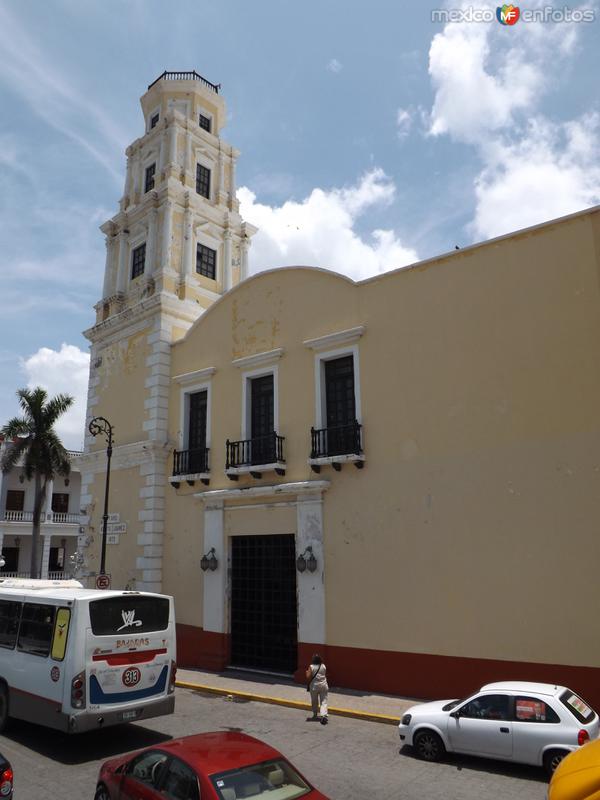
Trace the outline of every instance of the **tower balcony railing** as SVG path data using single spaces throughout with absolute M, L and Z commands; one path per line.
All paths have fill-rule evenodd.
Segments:
M 285 460 L 283 456 L 283 445 L 285 437 L 278 435 L 275 430 L 268 434 L 244 440 L 232 441 L 226 440 L 226 470 L 230 478 L 236 479 L 238 474 L 229 474 L 233 471 L 237 472 L 249 472 L 255 477 L 260 477 L 260 467 L 264 470 L 268 467 L 275 470 L 279 474 L 285 474 Z
M 148 90 L 160 80 L 197 80 L 212 91 L 218 94 L 221 85 L 212 83 L 194 71 L 181 71 L 177 72 L 171 71 L 164 71 L 159 77 L 148 86 Z
M 195 448 L 186 450 L 174 451 L 173 472 L 173 476 L 177 476 L 199 474 L 204 474 L 209 472 L 209 448 Z

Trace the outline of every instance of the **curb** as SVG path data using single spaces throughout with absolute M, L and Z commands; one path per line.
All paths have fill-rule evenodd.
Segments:
M 297 701 L 289 699 L 246 692 L 176 680 L 176 686 L 178 687 L 226 697 L 236 697 L 249 701 L 253 701 L 311 711 L 311 706 L 308 702 Z M 328 707 L 329 714 L 367 721 L 393 725 L 399 724 L 401 718 L 387 715 L 342 708 Z

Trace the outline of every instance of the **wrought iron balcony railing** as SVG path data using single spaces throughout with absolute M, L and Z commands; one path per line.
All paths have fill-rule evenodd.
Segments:
M 266 435 L 238 441 L 226 440 L 226 470 L 237 468 L 281 463 L 285 463 L 283 456 L 283 446 L 284 438 L 274 431 Z
M 174 451 L 173 472 L 173 476 L 182 475 L 202 474 L 209 472 L 209 448 L 198 448 L 179 451 Z
M 320 429 L 311 428 L 311 459 L 323 458 L 344 455 L 361 455 L 363 451 L 362 446 L 362 426 L 355 420 L 351 424 Z
M 160 80 L 197 80 L 199 81 L 208 88 L 218 94 L 221 84 L 215 85 L 194 71 L 181 71 L 177 72 L 169 71 L 165 71 L 154 81 L 148 86 L 148 90 Z

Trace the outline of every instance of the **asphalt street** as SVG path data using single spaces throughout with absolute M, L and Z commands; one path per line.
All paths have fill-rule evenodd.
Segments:
M 266 741 L 283 752 L 320 790 L 334 800 L 485 800 L 544 800 L 547 784 L 540 769 L 473 758 L 451 757 L 444 763 L 428 764 L 415 759 L 407 748 L 400 749 L 397 730 L 394 726 L 333 716 L 327 726 L 306 722 L 306 714 L 298 710 L 255 702 L 241 702 L 178 688 L 175 715 L 150 720 L 144 725 L 126 725 L 75 737 L 71 737 L 30 724 L 14 721 L 0 740 L 0 750 L 12 763 L 15 774 L 15 800 L 44 800 L 49 797 L 64 800 L 93 800 L 99 765 L 107 758 L 145 746 L 158 744 L 168 738 L 212 730 L 241 730 Z

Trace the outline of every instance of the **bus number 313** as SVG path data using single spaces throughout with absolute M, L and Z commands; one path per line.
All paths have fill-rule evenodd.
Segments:
M 123 674 L 122 679 L 123 684 L 128 687 L 134 686 L 138 684 L 141 678 L 141 673 L 139 669 L 135 667 L 131 667 L 126 670 Z

